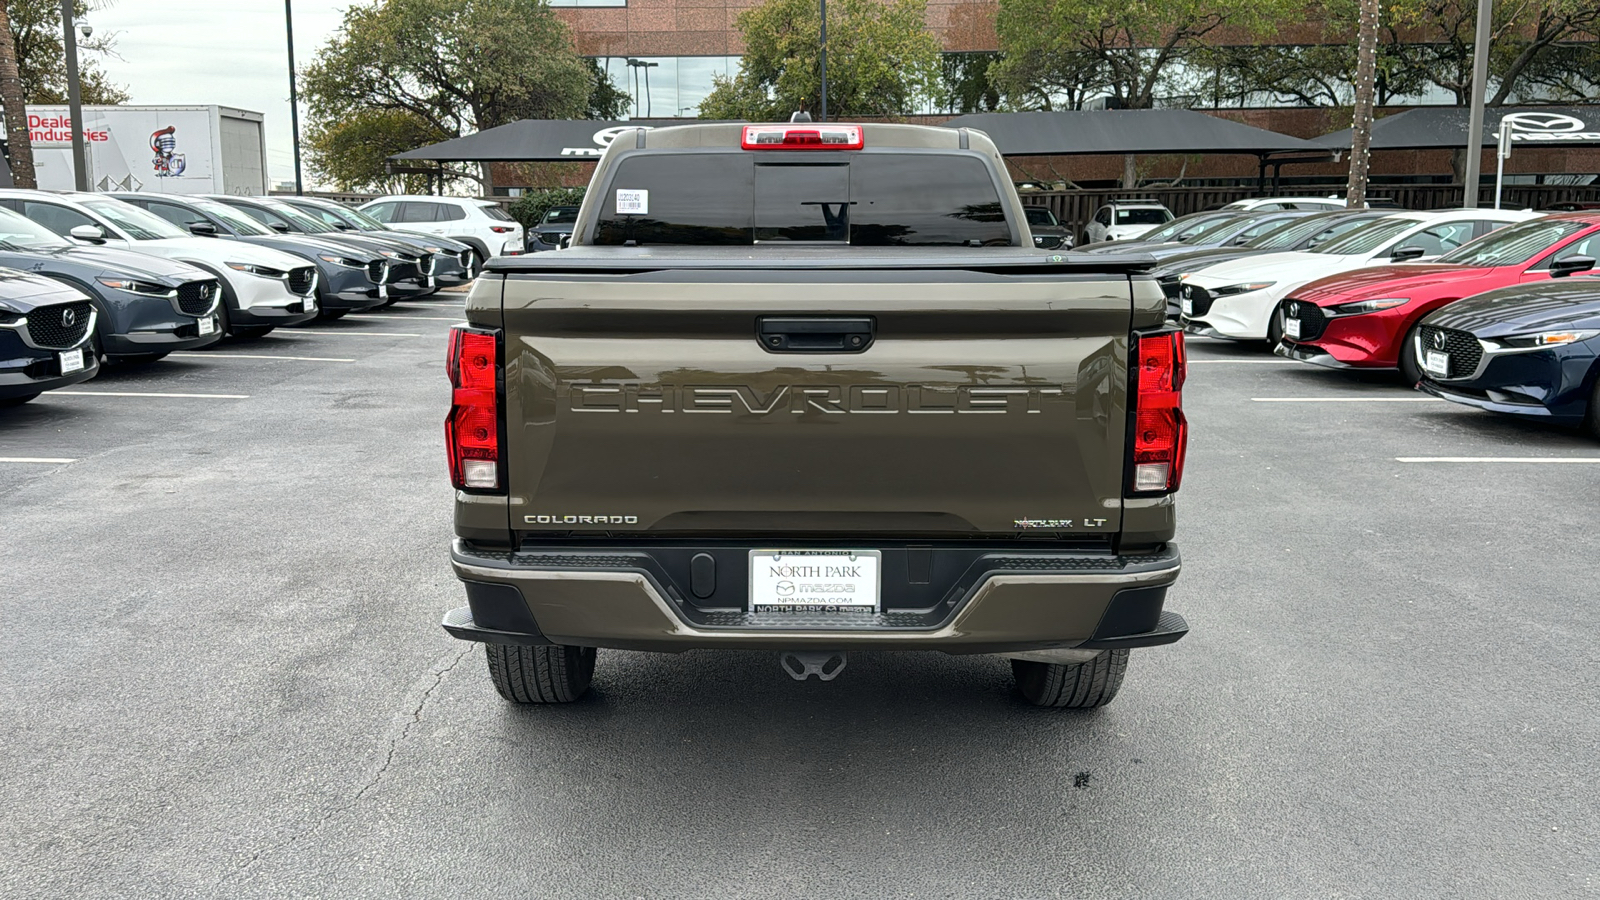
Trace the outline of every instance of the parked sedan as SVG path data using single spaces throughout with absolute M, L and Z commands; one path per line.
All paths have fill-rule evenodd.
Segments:
M 13 209 L 58 235 L 84 245 L 134 251 L 187 263 L 220 279 L 224 303 L 218 310 L 225 333 L 247 337 L 262 336 L 277 326 L 298 324 L 315 317 L 316 269 L 299 258 L 275 250 L 195 237 L 159 217 L 119 200 L 101 194 L 48 192 L 28 190 L 0 190 L 0 206 Z
M 1247 212 L 1232 219 L 1219 222 L 1180 242 L 1156 244 L 1141 244 L 1138 252 L 1150 255 L 1161 260 L 1189 253 L 1199 249 L 1239 247 L 1253 239 L 1275 230 L 1290 221 L 1307 217 L 1313 213 L 1300 211 L 1268 211 L 1264 212 Z
M 1310 281 L 1376 265 L 1417 261 L 1436 257 L 1504 225 L 1539 217 L 1540 213 L 1479 209 L 1465 209 L 1429 212 L 1405 212 L 1382 217 L 1312 250 L 1241 259 L 1207 268 L 1185 279 L 1182 298 L 1184 327 L 1192 334 L 1241 340 L 1265 341 L 1278 304 L 1290 293 Z
M 1024 206 L 1024 210 L 1033 241 L 1034 246 L 1039 249 L 1072 249 L 1073 243 L 1069 229 L 1062 225 L 1050 209 L 1042 206 Z
M 1282 338 L 1276 352 L 1292 359 L 1335 368 L 1399 368 L 1408 382 L 1415 384 L 1422 376 L 1422 355 L 1415 340 L 1419 321 L 1426 315 L 1461 298 L 1497 288 L 1561 277 L 1593 268 L 1596 256 L 1600 256 L 1600 213 L 1566 213 L 1513 225 L 1474 241 L 1428 264 L 1397 265 L 1366 269 L 1315 281 L 1294 290 L 1281 304 L 1269 328 L 1269 340 Z
M 300 257 L 318 268 L 317 299 L 323 318 L 337 319 L 352 311 L 368 309 L 390 302 L 389 284 L 395 262 L 381 253 L 351 243 L 305 235 L 285 235 L 268 228 L 236 209 L 208 198 L 138 193 L 117 193 L 110 195 L 146 210 L 197 236 L 214 237 L 267 247 Z
M 1226 222 L 1239 218 L 1243 214 L 1236 210 L 1216 210 L 1193 213 L 1180 217 L 1133 240 L 1084 243 L 1078 247 L 1080 251 L 1119 254 L 1138 251 L 1148 247 L 1166 243 L 1187 243 Z
M 16 406 L 32 400 L 42 392 L 88 380 L 97 374 L 99 365 L 90 345 L 95 323 L 95 312 L 89 298 L 78 290 L 54 280 L 14 270 L 0 269 L 0 407 Z
M 480 272 L 483 261 L 471 246 L 451 239 L 391 228 L 360 211 L 325 198 L 288 196 L 274 198 L 340 232 L 365 234 L 400 241 L 416 255 L 429 254 L 434 255 L 433 278 L 438 285 L 448 287 L 470 282 Z
M 91 345 L 96 354 L 123 361 L 151 362 L 173 351 L 200 348 L 222 339 L 217 310 L 221 295 L 217 278 L 188 264 L 144 254 L 75 244 L 11 210 L 0 208 L 0 266 L 44 276 L 76 288 L 91 299 L 96 313 Z
M 1420 389 L 1443 399 L 1501 413 L 1531 417 L 1583 428 L 1589 436 L 1600 439 L 1600 304 L 1600 276 L 1580 275 L 1567 278 L 1509 287 L 1471 297 L 1445 307 L 1424 318 L 1414 339 L 1425 366 Z

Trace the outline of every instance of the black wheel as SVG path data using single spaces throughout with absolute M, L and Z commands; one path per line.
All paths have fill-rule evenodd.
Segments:
M 581 697 L 590 685 L 597 655 L 594 648 L 558 645 L 540 646 L 485 644 L 489 671 L 496 690 L 506 700 L 522 704 L 571 702 Z
M 341 319 L 351 311 L 347 309 L 343 309 L 329 310 L 324 307 L 318 318 L 329 321 Z
M 1407 332 L 1399 354 L 1399 368 L 1406 383 L 1411 386 L 1418 384 L 1423 378 L 1423 373 L 1417 356 L 1416 345 L 1420 326 L 1414 326 Z
M 231 333 L 234 338 L 243 339 L 256 339 L 264 336 L 274 330 L 274 326 L 235 326 L 231 329 Z
M 1091 661 L 1076 665 L 1012 660 L 1013 673 L 1019 693 L 1033 705 L 1044 707 L 1090 709 L 1107 705 L 1114 699 L 1123 681 L 1130 650 L 1107 650 Z
M 1267 341 L 1269 346 L 1275 348 L 1282 343 L 1284 337 L 1284 333 L 1282 325 L 1282 314 L 1275 310 L 1270 317 L 1267 327 Z
M 0 398 L 0 408 L 6 408 L 19 406 L 25 404 L 38 397 L 40 393 L 33 393 L 24 395 L 5 398 Z

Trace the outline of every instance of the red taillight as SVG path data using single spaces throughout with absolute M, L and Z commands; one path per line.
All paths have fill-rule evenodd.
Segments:
M 445 424 L 447 446 L 452 484 L 459 489 L 490 490 L 500 489 L 499 417 L 497 383 L 498 356 L 497 335 L 492 332 L 457 326 L 451 329 L 447 359 L 447 371 L 453 390 L 453 402 Z
M 744 150 L 861 150 L 864 146 L 864 138 L 861 126 L 808 123 L 783 125 L 750 125 L 744 127 L 741 145 Z
M 490 226 L 493 232 L 503 234 L 512 232 L 515 228 L 512 226 Z
M 1136 382 L 1133 398 L 1134 420 L 1130 490 L 1139 494 L 1173 492 L 1180 486 L 1187 444 L 1187 423 L 1182 411 L 1181 390 L 1186 377 L 1186 354 L 1182 332 L 1172 331 L 1138 337 L 1134 375 Z

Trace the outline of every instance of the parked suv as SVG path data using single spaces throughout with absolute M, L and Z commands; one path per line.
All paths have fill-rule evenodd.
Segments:
M 220 279 L 225 301 L 220 310 L 224 332 L 239 336 L 261 336 L 278 326 L 294 325 L 315 318 L 316 269 L 299 258 L 275 250 L 196 237 L 165 220 L 115 198 L 91 193 L 56 193 L 27 190 L 0 190 L 0 206 L 11 208 L 53 232 L 81 244 L 140 252 L 188 263 Z
M 402 229 L 449 237 L 472 245 L 486 258 L 503 255 L 518 255 L 524 252 L 524 230 L 498 202 L 471 198 L 402 195 L 380 198 L 359 208 L 379 221 Z
M 14 270 L 0 268 L 0 408 L 29 402 L 42 392 L 91 379 L 98 371 L 98 363 L 90 345 L 95 323 L 95 312 L 88 296 L 60 282 Z
M 527 248 L 529 253 L 561 249 L 563 240 L 570 238 L 579 207 L 575 206 L 555 206 L 546 211 L 539 222 L 528 233 Z
M 1063 226 L 1049 208 L 1041 206 L 1024 206 L 1024 212 L 1033 240 L 1034 246 L 1040 249 L 1070 249 L 1074 246 L 1069 230 Z
M 402 245 L 408 254 L 419 256 L 431 254 L 434 261 L 432 275 L 423 279 L 424 286 L 431 290 L 438 286 L 450 287 L 471 281 L 478 274 L 484 259 L 473 246 L 440 236 L 395 230 L 354 208 L 323 198 L 293 196 L 274 199 L 337 232 L 385 239 Z
M 1098 210 L 1085 228 L 1085 244 L 1103 241 L 1115 241 L 1136 239 L 1173 219 L 1173 213 L 1157 200 L 1114 200 Z

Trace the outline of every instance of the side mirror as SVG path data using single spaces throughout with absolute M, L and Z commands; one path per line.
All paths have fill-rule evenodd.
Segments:
M 1588 256 L 1571 256 L 1552 262 L 1549 268 L 1549 273 L 1552 278 L 1566 277 L 1578 273 L 1592 270 L 1596 264 L 1596 258 Z
M 572 234 L 562 234 L 559 239 L 559 249 L 568 249 L 571 245 Z
M 95 225 L 86 224 L 73 227 L 68 233 L 71 238 L 88 243 L 99 244 L 105 243 L 105 234 L 102 227 Z
M 290 228 L 288 224 L 283 222 L 275 222 L 270 224 L 270 227 L 274 230 L 280 233 L 286 234 L 290 233 Z
M 1397 248 L 1390 255 L 1391 262 L 1402 262 L 1421 258 L 1427 254 L 1426 248 L 1412 245 Z
M 343 221 L 333 223 L 334 227 L 340 231 L 351 231 L 355 230 L 354 227 Z
M 218 230 L 213 223 L 202 221 L 196 221 L 188 223 L 188 229 L 192 234 L 200 236 L 214 236 L 218 234 Z

